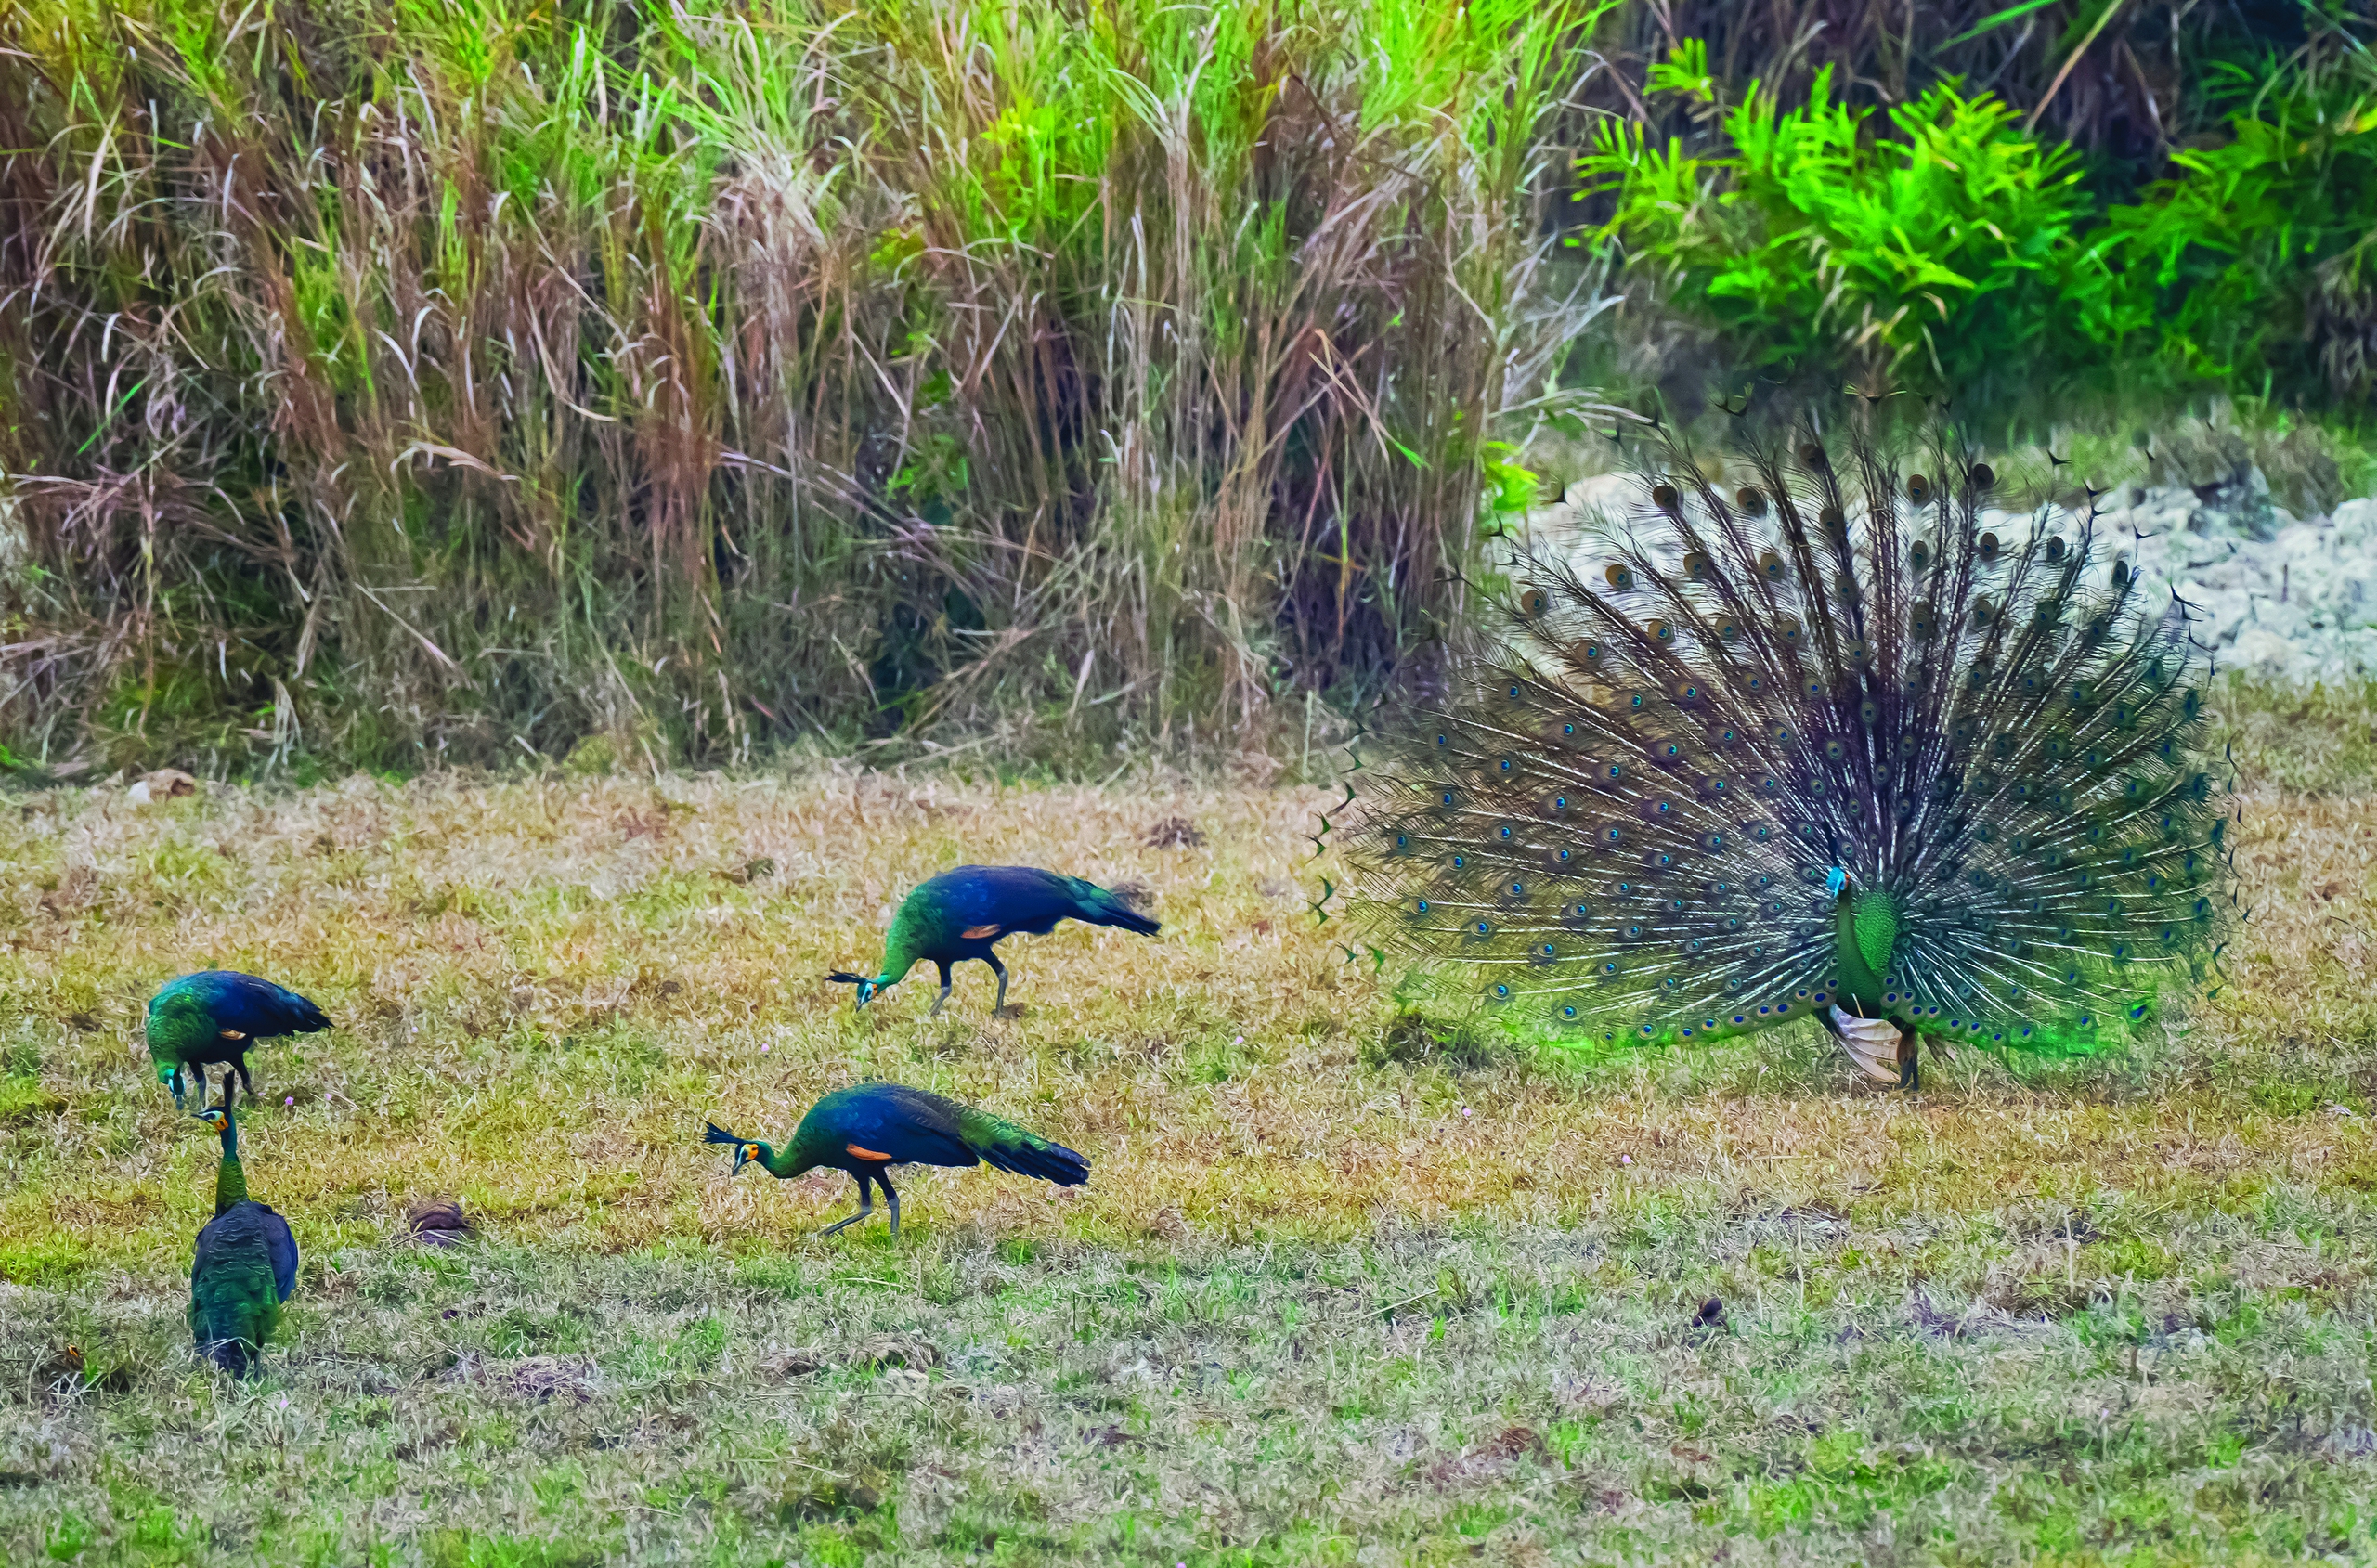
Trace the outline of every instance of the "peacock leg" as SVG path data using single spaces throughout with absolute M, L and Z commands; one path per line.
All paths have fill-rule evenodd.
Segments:
M 188 1065 L 195 1082 L 196 1096 L 201 1114 L 208 1108 L 207 1101 L 208 1088 L 203 1063 L 193 1062 Z
M 997 993 L 994 1009 L 994 1017 L 1003 1011 L 1008 980 L 1007 971 L 993 952 L 985 952 L 984 961 L 993 968 L 998 978 Z
M 175 1101 L 177 1110 L 187 1110 L 185 1095 L 185 1081 L 182 1068 L 176 1065 L 168 1082 Z
M 877 1183 L 881 1186 L 886 1198 L 890 1213 L 890 1235 L 896 1241 L 899 1234 L 900 1215 L 899 1199 L 886 1174 L 878 1172 L 876 1176 Z
M 948 1001 L 953 984 L 952 967 L 948 963 L 935 960 L 941 981 L 940 991 L 936 1001 L 929 1012 L 929 1017 L 937 1016 Z
M 826 1227 L 818 1234 L 820 1238 L 830 1237 L 843 1229 L 866 1218 L 872 1212 L 872 1197 L 868 1176 L 864 1173 L 853 1175 L 859 1186 L 861 1205 L 856 1212 Z
M 1916 1030 L 1909 1029 L 1903 1032 L 1899 1054 L 1900 1085 L 1904 1091 L 1920 1090 L 1919 1051 L 1920 1040 Z
M 245 1058 L 244 1053 L 235 1060 L 240 1082 L 244 1088 L 249 1105 L 253 1107 L 256 1100 L 256 1095 Z M 227 1098 L 228 1092 L 227 1083 Z

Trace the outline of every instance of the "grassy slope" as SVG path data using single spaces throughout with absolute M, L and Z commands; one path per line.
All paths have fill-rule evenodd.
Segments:
M 2049 1068 L 1963 1055 L 1917 1099 L 1867 1090 L 1815 1039 L 1579 1069 L 1430 1043 L 1304 914 L 1298 836 L 1320 796 L 1189 789 L 1024 790 L 829 775 L 800 780 L 369 784 L 284 797 L 223 791 L 140 810 L 103 793 L 34 797 L 0 821 L 0 981 L 9 1069 L 0 1105 L 0 1547 L 84 1562 L 588 1562 L 1352 1561 L 1365 1542 L 1399 1560 L 1598 1561 L 1660 1552 L 1813 1561 L 2201 1558 L 2377 1549 L 2371 1394 L 2377 1018 L 2369 986 L 2376 831 L 2364 799 L 2264 789 L 2249 797 L 2241 864 L 2262 907 L 2228 990 L 2146 1057 Z M 307 990 L 342 1022 L 333 1034 L 265 1047 L 244 1149 L 255 1191 L 292 1216 L 308 1262 L 266 1378 L 237 1388 L 195 1366 L 179 1318 L 214 1147 L 150 1080 L 136 1026 L 148 990 L 199 963 L 255 967 Z M 1091 1154 L 1094 1186 L 1073 1196 L 987 1173 L 912 1175 L 906 1237 L 802 1235 L 848 1205 L 846 1180 L 730 1181 L 699 1121 L 780 1135 L 818 1089 L 868 1071 L 931 1083 L 993 1106 Z M 929 978 L 855 1016 L 822 972 L 869 958 L 891 901 L 952 859 L 1031 860 L 1154 888 L 1164 940 L 1077 930 L 1013 945 L 1020 1018 L 989 1020 L 987 970 L 929 1024 Z M 489 1238 L 455 1253 L 421 1253 L 396 1238 L 408 1198 L 461 1191 Z M 114 1392 L 58 1389 L 49 1356 L 69 1340 L 129 1380 Z M 1149 849 L 1144 831 L 1176 811 L 1203 826 L 1209 848 Z

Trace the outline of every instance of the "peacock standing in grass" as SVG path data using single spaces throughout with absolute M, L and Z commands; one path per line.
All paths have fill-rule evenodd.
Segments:
M 827 977 L 833 981 L 857 986 L 856 1006 L 863 1006 L 879 991 L 898 982 L 921 960 L 936 965 L 941 983 L 939 995 L 928 1016 L 936 1016 L 950 997 L 954 964 L 973 959 L 989 965 L 999 979 L 994 1012 L 1003 1008 L 1009 976 L 993 948 L 998 940 L 1014 934 L 1047 935 L 1059 921 L 1070 918 L 1154 937 L 1161 929 L 1159 923 L 1138 914 L 1122 895 L 1081 879 L 1031 867 L 968 865 L 940 875 L 916 887 L 901 904 L 887 938 L 880 973 L 872 978 L 840 970 Z
M 1539 551 L 1514 559 L 1502 636 L 1470 652 L 1448 696 L 1393 711 L 1358 759 L 1347 827 L 1353 902 L 1377 950 L 1531 1028 L 1597 1044 L 1709 1043 L 1812 1016 L 1872 1079 L 1916 1088 L 1918 1036 L 2066 1054 L 2101 1050 L 2215 964 L 2235 907 L 2224 788 L 2203 753 L 2202 677 L 2176 596 L 2154 598 L 2094 531 L 2094 505 L 2000 513 L 1998 477 L 1939 416 L 1890 425 L 1890 408 L 1863 401 L 1762 424 L 1742 415 L 1738 457 L 1723 473 L 1655 424 L 1643 496 L 1603 558 L 1579 567 Z
M 225 1067 L 225 1104 L 229 1102 L 228 1078 L 235 1070 L 253 1105 L 255 1094 L 246 1061 L 247 1051 L 258 1041 L 329 1029 L 331 1022 L 312 1001 L 272 982 L 235 971 L 214 970 L 181 976 L 161 988 L 149 1004 L 145 1038 L 159 1081 L 170 1086 L 178 1108 L 185 1108 L 183 1072 L 194 1075 L 199 1103 L 203 1108 L 207 1093 L 205 1065 L 217 1062 Z
M 771 1144 L 742 1139 L 708 1122 L 705 1142 L 737 1147 L 734 1173 L 754 1162 L 780 1179 L 792 1179 L 818 1168 L 844 1170 L 859 1184 L 860 1209 L 819 1233 L 826 1237 L 866 1218 L 872 1212 L 871 1184 L 880 1186 L 889 1208 L 891 1236 L 899 1235 L 899 1199 L 887 1174 L 893 1166 L 918 1163 L 968 1169 L 981 1163 L 1067 1186 L 1085 1184 L 1090 1167 L 1081 1155 L 1007 1121 L 933 1093 L 888 1082 L 869 1082 L 833 1092 L 815 1104 L 799 1123 L 790 1147 L 780 1154 Z
M 214 1215 L 198 1236 L 188 1322 L 199 1350 L 226 1370 L 240 1376 L 249 1372 L 277 1328 L 281 1307 L 294 1289 L 300 1255 L 288 1223 L 271 1208 L 250 1199 L 238 1150 L 236 1122 L 227 1103 L 194 1114 L 219 1134 L 222 1153 L 217 1174 Z

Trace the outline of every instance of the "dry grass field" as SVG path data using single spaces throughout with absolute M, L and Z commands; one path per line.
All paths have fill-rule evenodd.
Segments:
M 143 807 L 115 788 L 14 797 L 0 829 L 0 1553 L 12 1562 L 496 1564 L 1020 1562 L 2197 1562 L 2377 1554 L 2377 812 L 2359 788 L 2249 784 L 2239 862 L 2255 911 L 2222 991 L 2136 1056 L 2067 1064 L 1959 1054 L 1912 1096 L 1872 1089 L 1813 1031 L 1701 1054 L 1578 1062 L 1399 1017 L 1390 988 L 1312 919 L 1308 830 L 1324 793 L 1147 781 L 1101 789 L 808 771 L 743 777 L 355 780 L 298 792 L 218 785 Z M 167 976 L 201 965 L 254 969 L 315 996 L 339 1027 L 261 1048 L 242 1148 L 254 1194 L 288 1214 L 306 1255 L 299 1289 L 260 1379 L 234 1384 L 194 1359 L 181 1320 L 192 1240 L 210 1206 L 215 1144 L 157 1084 L 138 1042 L 143 1000 Z M 702 1121 L 779 1139 L 824 1088 L 889 1075 L 978 1101 L 1084 1151 L 1096 1170 L 1077 1193 L 986 1172 L 912 1173 L 897 1245 L 877 1223 L 822 1242 L 809 1234 L 851 1205 L 846 1177 L 732 1179 Z M 913 882 L 958 861 L 1034 862 L 1150 891 L 1160 940 L 1077 927 L 1007 944 L 1013 1017 L 990 1017 L 990 973 L 973 966 L 936 1020 L 929 968 L 859 1013 L 825 972 L 870 965 L 893 902 Z M 459 1193 L 479 1236 L 448 1251 L 408 1238 L 408 1202 Z

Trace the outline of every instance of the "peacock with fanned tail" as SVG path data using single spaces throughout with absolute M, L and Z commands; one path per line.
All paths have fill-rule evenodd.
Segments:
M 2094 503 L 1997 513 L 2005 487 L 1942 417 L 1890 423 L 1891 407 L 1861 401 L 1761 423 L 1744 414 L 1731 463 L 1701 463 L 1669 428 L 1652 425 L 1642 498 L 1588 567 L 1534 550 L 1513 559 L 1501 633 L 1462 657 L 1448 696 L 1391 710 L 1358 749 L 1346 836 L 1353 906 L 1379 951 L 1522 1025 L 1600 1044 L 1712 1043 L 1812 1016 L 1874 1080 L 1917 1087 L 1919 1037 L 2068 1054 L 2103 1049 L 2180 990 L 2209 979 L 2235 912 L 2225 774 L 2205 754 L 2204 677 L 2176 594 L 2161 602 L 2096 535 Z

